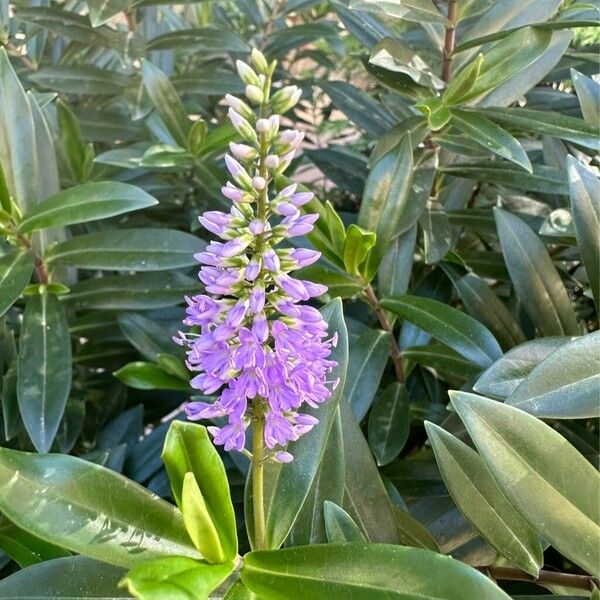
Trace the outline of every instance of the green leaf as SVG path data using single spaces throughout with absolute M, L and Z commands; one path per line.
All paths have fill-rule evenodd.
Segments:
M 598 233 L 600 229 L 600 183 L 597 176 L 570 155 L 567 160 L 571 208 L 575 230 L 577 237 L 578 247 L 583 260 L 590 285 L 597 307 L 600 306 L 600 267 L 598 258 L 600 254 L 600 237 Z
M 209 562 L 218 564 L 226 562 L 225 554 L 221 545 L 219 533 L 211 517 L 199 486 L 196 481 L 194 473 L 190 471 L 184 477 L 181 495 L 181 508 L 186 528 L 194 544 L 202 554 Z
M 126 591 L 117 589 L 118 583 L 125 573 L 123 569 L 83 556 L 75 556 L 66 558 L 60 558 L 40 563 L 21 570 L 5 578 L 0 581 L 0 597 L 6 598 L 27 600 L 58 599 L 81 600 L 87 599 L 108 600 L 130 597 Z
M 511 406 L 463 392 L 450 392 L 452 403 L 461 418 L 485 463 L 510 503 L 532 524 L 535 529 L 563 555 L 593 575 L 597 575 L 600 563 L 600 548 L 597 542 L 600 535 L 600 528 L 597 523 L 600 512 L 600 500 L 596 492 L 600 483 L 598 472 L 578 451 L 553 429 L 535 417 Z
M 122 332 L 132 345 L 148 360 L 154 362 L 158 362 L 158 356 L 162 354 L 175 353 L 176 349 L 171 338 L 176 330 L 171 323 L 164 323 L 147 317 L 142 314 L 131 312 L 129 313 L 122 313 L 117 316 L 117 321 Z M 186 379 L 189 379 L 189 372 L 186 371 Z
M 600 141 L 598 137 L 596 128 L 581 119 L 555 112 L 543 110 L 536 110 L 521 108 L 484 107 L 476 110 L 481 114 L 499 124 L 511 129 L 551 136 L 566 140 L 596 150 L 600 150 Z
M 206 427 L 182 421 L 176 421 L 171 424 L 165 440 L 162 456 L 170 480 L 174 498 L 179 506 L 182 506 L 184 480 L 188 473 L 193 473 L 197 484 L 201 492 L 210 519 L 215 525 L 226 560 L 232 560 L 237 552 L 237 534 L 235 517 L 226 473 L 221 459 L 206 431 Z
M 481 375 L 474 386 L 474 391 L 490 396 L 504 399 L 511 395 L 533 369 L 554 352 L 574 338 L 568 337 L 547 337 L 525 342 L 507 352 Z
M 442 98 L 443 102 L 447 105 L 460 104 L 463 97 L 467 96 L 479 76 L 484 59 L 484 55 L 480 52 L 474 60 L 473 60 L 455 76 L 452 77 L 445 92 L 443 93 Z
M 115 16 L 127 9 L 133 4 L 135 4 L 134 0 L 88 0 L 87 3 L 89 10 L 89 16 L 92 27 L 97 27 L 104 24 Z
M 584 120 L 597 130 L 600 126 L 600 109 L 598 101 L 600 94 L 600 84 L 591 78 L 584 75 L 573 69 L 570 70 L 571 77 L 581 108 Z
M 137 361 L 126 364 L 118 370 L 114 372 L 114 376 L 129 387 L 142 390 L 163 389 L 188 391 L 190 388 L 189 383 L 167 372 L 155 364 L 141 361 Z
M 64 308 L 55 296 L 46 293 L 29 297 L 24 313 L 18 361 L 17 393 L 20 412 L 25 426 L 34 445 L 39 452 L 48 452 L 56 435 L 67 401 L 71 385 L 71 344 L 66 316 Z
M 267 520 L 267 536 L 271 547 L 277 548 L 283 543 L 292 528 L 318 474 L 321 463 L 327 460 L 326 451 L 328 439 L 334 425 L 338 404 L 342 396 L 345 383 L 348 360 L 348 336 L 344 320 L 341 300 L 337 299 L 323 308 L 323 317 L 328 324 L 329 335 L 338 334 L 338 342 L 329 359 L 339 363 L 330 376 L 332 380 L 339 377 L 340 381 L 331 398 L 315 412 L 319 419 L 319 425 L 298 440 L 288 445 L 288 451 L 296 458 L 293 462 L 280 468 L 273 476 L 271 494 L 266 496 Z
M 122 94 L 130 82 L 129 77 L 119 72 L 87 65 L 85 66 L 67 66 L 43 67 L 30 75 L 30 79 L 43 89 L 55 90 L 65 94 L 88 96 L 111 96 Z M 66 35 L 70 37 L 70 32 Z
M 474 377 L 481 372 L 481 368 L 465 358 L 460 354 L 442 344 L 436 342 L 423 345 L 405 347 L 401 353 L 403 358 L 408 361 L 413 361 L 418 364 L 435 369 L 443 379 L 466 381 Z
M 345 397 L 358 421 L 362 420 L 369 408 L 377 391 L 378 386 L 389 357 L 390 349 L 390 334 L 379 329 L 367 329 L 359 338 L 350 352 L 349 357 L 348 369 L 352 376 L 346 385 L 344 392 Z
M 458 109 L 451 109 L 452 124 L 472 139 L 488 150 L 510 161 L 516 163 L 532 174 L 532 166 L 525 151 L 517 139 L 488 119 L 484 118 L 480 113 L 463 111 Z
M 254 592 L 270 600 L 287 600 L 291 597 L 306 598 L 313 600 L 330 600 L 334 598 L 353 598 L 368 600 L 421 598 L 426 599 L 443 598 L 447 600 L 508 600 L 508 596 L 482 573 L 456 560 L 427 550 L 380 544 L 351 543 L 347 544 L 333 544 L 288 548 L 276 551 L 255 551 L 246 555 L 244 568 L 241 573 L 242 580 Z
M 357 11 L 374 12 L 378 14 L 382 13 L 388 16 L 409 21 L 447 24 L 447 20 L 430 0 L 351 0 L 350 4 L 350 8 Z
M 177 509 L 139 485 L 108 469 L 72 456 L 32 454 L 0 448 L 0 507 L 7 517 L 33 535 L 68 549 L 118 566 L 129 567 L 152 559 L 170 555 L 181 555 L 200 559 L 185 529 L 182 516 Z
M 525 337 L 519 325 L 505 305 L 483 279 L 471 272 L 461 276 L 452 267 L 441 265 L 453 283 L 465 307 L 470 314 L 489 328 L 504 349 L 508 349 L 525 341 Z
M 552 32 L 532 27 L 524 27 L 506 37 L 494 45 L 484 53 L 484 58 L 473 86 L 459 98 L 454 99 L 454 103 L 463 103 L 478 97 L 497 87 L 535 62 L 544 52 L 548 47 L 552 36 Z
M 360 542 L 366 541 L 364 536 L 350 515 L 339 506 L 333 502 L 329 501 L 325 501 L 323 505 L 325 527 L 328 539 L 330 543 Z
M 426 528 L 406 511 L 394 506 L 394 513 L 397 527 L 400 538 L 402 544 L 435 552 L 440 551 L 437 543 L 433 537 Z
M 376 234 L 365 230 L 355 224 L 351 224 L 347 229 L 344 247 L 344 264 L 348 273 L 352 275 L 361 275 L 361 266 L 368 256 L 376 241 Z
M 600 418 L 600 405 L 597 392 L 600 387 L 600 332 L 594 332 L 574 340 L 563 345 L 533 369 L 525 379 L 507 399 L 507 403 L 540 418 L 561 418 L 565 419 L 582 418 Z
M 409 321 L 481 367 L 488 367 L 501 356 L 502 352 L 496 340 L 486 327 L 471 317 L 439 301 L 424 297 L 406 295 L 389 298 L 384 298 L 381 302 L 382 307 L 392 311 L 405 320 Z
M 477 453 L 451 434 L 439 427 L 426 421 L 425 427 L 444 481 L 454 501 L 463 514 L 484 539 L 488 542 L 513 565 L 536 577 L 543 563 L 543 551 L 538 534 L 507 500 L 482 460 Z
M 73 303 L 76 308 L 93 308 L 111 310 L 145 310 L 172 306 L 181 302 L 185 295 L 199 293 L 200 287 L 195 280 L 176 272 L 164 272 L 159 280 L 154 273 L 143 273 L 131 275 L 121 275 L 87 279 L 72 286 L 69 294 L 63 297 L 66 302 Z
M 194 52 L 201 51 L 204 53 L 211 53 L 215 52 L 222 53 L 228 52 L 235 53 L 243 53 L 248 52 L 248 45 L 237 35 L 232 30 L 222 29 L 196 28 L 173 31 L 162 34 L 149 40 L 147 44 L 147 50 L 157 50 L 178 49 L 188 52 Z
M 81 268 L 132 271 L 157 271 L 181 268 L 195 264 L 194 253 L 203 249 L 205 242 L 192 235 L 175 230 L 151 228 L 121 229 L 110 230 L 78 236 L 53 246 L 46 254 L 47 261 Z
M 29 233 L 36 230 L 87 222 L 111 217 L 156 205 L 157 201 L 151 196 L 139 188 L 131 185 L 118 182 L 93 182 L 74 187 L 63 191 L 48 198 L 34 207 L 25 214 L 18 228 L 18 233 Z
M 371 251 L 365 271 L 369 277 L 376 272 L 378 267 L 386 252 L 391 241 L 395 235 L 401 218 L 406 209 L 411 185 L 413 168 L 413 160 L 410 134 L 406 133 L 397 150 L 393 150 L 381 158 L 373 167 L 366 182 L 364 193 L 358 217 L 358 225 L 367 230 L 375 232 L 377 236 L 376 243 Z
M 62 102 L 57 102 L 57 113 L 58 125 L 60 133 L 60 147 L 64 155 L 65 162 L 68 167 L 71 180 L 76 183 L 83 183 L 89 178 L 93 165 L 94 152 L 93 147 L 88 145 L 83 137 L 80 125 L 74 113 Z
M 233 563 L 212 565 L 184 557 L 172 556 L 139 564 L 129 571 L 119 584 L 120 588 L 125 588 L 137 598 L 144 600 L 208 600 L 211 592 L 223 582 L 233 571 Z
M 147 60 L 144 60 L 142 66 L 142 78 L 144 86 L 155 108 L 172 136 L 179 146 L 186 148 L 187 137 L 192 125 L 191 121 L 187 118 L 187 113 L 176 91 L 166 75 L 157 67 Z
M 544 336 L 561 335 L 577 335 L 581 332 L 564 285 L 546 249 L 535 233 L 518 217 L 508 212 L 495 208 L 495 216 L 499 239 L 506 264 L 516 291 L 524 307 L 532 321 Z
M 27 285 L 30 281 L 33 270 L 33 259 L 29 252 L 16 250 L 0 258 L 0 317 L 8 310 L 19 297 Z
M 403 385 L 395 382 L 389 385 L 375 401 L 369 418 L 368 429 L 369 444 L 377 460 L 379 467 L 387 464 L 396 458 L 406 443 L 410 429 L 410 405 L 407 391 Z
M 449 107 L 443 102 L 441 98 L 435 97 L 427 98 L 414 106 L 418 109 L 426 116 L 429 129 L 435 132 L 443 128 L 450 122 L 451 114 Z

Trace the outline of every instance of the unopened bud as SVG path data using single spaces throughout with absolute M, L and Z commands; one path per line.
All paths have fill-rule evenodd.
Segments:
M 255 117 L 253 110 L 244 102 L 240 99 L 228 93 L 225 97 L 226 102 L 228 105 L 230 107 L 243 117 L 249 121 L 253 121 Z
M 259 77 L 252 68 L 242 61 L 237 59 L 236 64 L 238 73 L 243 82 L 249 85 L 255 85 L 259 87 L 261 86 L 261 83 Z
M 259 191 L 264 189 L 266 185 L 266 181 L 263 177 L 259 176 L 255 176 L 252 180 L 252 187 L 257 190 L 259 190 Z
M 243 144 L 236 143 L 230 142 L 229 146 L 231 153 L 239 160 L 250 160 L 256 157 L 258 151 L 254 148 L 250 146 Z
M 268 119 L 262 118 L 257 120 L 256 127 L 256 131 L 259 133 L 264 133 L 268 132 L 270 128 L 270 124 Z
M 256 133 L 248 121 L 238 113 L 232 108 L 230 108 L 228 114 L 231 121 L 234 127 L 241 136 L 245 139 L 253 143 L 257 143 L 257 138 Z
M 263 102 L 264 96 L 262 90 L 258 86 L 254 85 L 247 85 L 245 90 L 245 94 L 250 101 L 256 104 L 259 104 Z
M 269 71 L 269 66 L 265 57 L 259 49 L 253 48 L 251 54 L 251 61 L 253 65 L 259 73 L 265 74 Z
M 286 112 L 296 105 L 300 98 L 302 91 L 296 86 L 286 86 L 273 95 L 271 101 L 271 105 L 273 112 L 281 114 Z
M 278 156 L 274 155 L 269 155 L 265 158 L 264 163 L 267 168 L 271 170 L 276 169 L 279 165 L 279 160 Z

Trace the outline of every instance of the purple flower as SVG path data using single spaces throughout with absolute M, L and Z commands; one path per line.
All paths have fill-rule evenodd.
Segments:
M 287 444 L 310 431 L 319 421 L 304 412 L 306 405 L 315 407 L 328 399 L 335 384 L 328 377 L 337 364 L 329 358 L 337 337 L 328 337 L 326 324 L 318 309 L 300 303 L 325 294 L 326 286 L 289 276 L 291 271 L 308 266 L 319 259 L 320 253 L 307 248 L 275 249 L 281 238 L 303 235 L 311 231 L 318 214 L 301 215 L 299 208 L 313 198 L 312 192 L 297 191 L 297 183 L 272 194 L 273 178 L 279 176 L 302 142 L 303 134 L 292 130 L 278 132 L 280 121 L 277 114 L 257 120 L 250 108 L 239 99 L 227 95 L 230 119 L 248 145 L 231 143 L 231 151 L 245 166 L 229 155 L 225 156 L 226 165 L 236 185 L 229 182 L 222 188 L 223 195 L 232 202 L 230 213 L 209 210 L 200 217 L 200 224 L 223 241 L 213 241 L 195 257 L 201 265 L 199 276 L 208 293 L 187 298 L 185 325 L 196 329 L 189 333 L 180 333 L 176 341 L 187 349 L 187 367 L 195 374 L 190 385 L 206 394 L 216 394 L 215 402 L 191 401 L 184 407 L 189 420 L 227 419 L 226 425 L 208 428 L 216 443 L 228 450 L 243 451 L 254 405 L 259 402 L 265 419 L 264 444 L 273 450 L 271 459 L 288 463 L 293 457 L 284 450 Z M 290 89 L 288 99 L 281 97 L 279 104 L 297 99 L 298 91 Z M 261 89 L 266 102 L 270 102 L 267 89 Z

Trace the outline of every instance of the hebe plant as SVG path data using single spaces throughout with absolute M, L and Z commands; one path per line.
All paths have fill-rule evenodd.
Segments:
M 142 2 L 16 3 L 0 0 L 0 254 L 0 367 L 3 434 L 0 444 L 0 597 L 191 599 L 210 598 L 444 598 L 455 600 L 516 598 L 549 590 L 573 597 L 596 597 L 599 571 L 598 483 L 600 215 L 596 6 L 562 0 L 293 2 L 264 0 L 176 5 Z

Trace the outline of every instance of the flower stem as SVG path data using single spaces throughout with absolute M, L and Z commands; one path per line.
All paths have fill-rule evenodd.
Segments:
M 452 54 L 455 48 L 456 42 L 457 3 L 457 0 L 449 0 L 448 7 L 448 15 L 447 15 L 449 23 L 446 28 L 443 54 L 442 79 L 447 83 L 449 82 L 451 74 L 452 62 Z
M 254 524 L 254 549 L 258 550 L 267 549 L 266 530 L 266 524 L 264 504 L 264 416 L 262 402 L 254 400 L 253 429 L 252 477 L 252 492 Z

